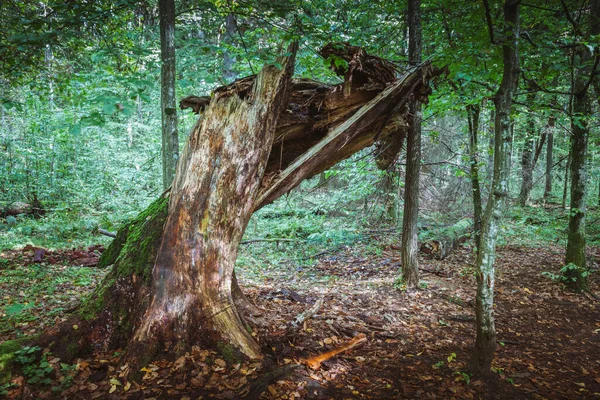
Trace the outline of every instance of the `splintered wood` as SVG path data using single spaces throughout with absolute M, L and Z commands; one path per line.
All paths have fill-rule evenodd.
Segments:
M 286 108 L 278 120 L 274 139 L 262 183 L 262 187 L 255 203 L 256 210 L 270 203 L 296 186 L 302 181 L 318 174 L 366 147 L 376 144 L 379 156 L 378 166 L 384 170 L 395 161 L 407 131 L 407 102 L 416 97 L 425 103 L 430 90 L 427 80 L 443 71 L 434 70 L 428 62 L 411 69 L 397 77 L 397 67 L 390 62 L 367 53 L 360 48 L 343 43 L 325 45 L 321 53 L 327 60 L 331 57 L 344 59 L 348 65 L 346 70 L 333 62 L 332 69 L 345 80 L 341 84 L 333 85 L 302 78 L 292 80 L 292 92 Z M 221 96 L 236 96 L 248 102 L 253 102 L 253 88 L 256 77 L 250 76 L 238 80 L 229 85 L 215 89 L 215 94 Z M 198 114 L 212 101 L 210 97 L 197 97 L 191 96 L 182 100 L 180 104 L 181 109 L 191 108 Z
M 367 339 L 365 334 L 361 333 L 340 347 L 319 355 L 300 361 L 312 369 L 319 369 L 322 363 L 328 360 L 341 353 L 349 350 L 353 348 L 366 341 Z

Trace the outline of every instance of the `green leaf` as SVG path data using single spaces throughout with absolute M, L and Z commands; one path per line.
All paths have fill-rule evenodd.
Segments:
M 71 135 L 78 136 L 81 134 L 81 124 L 74 124 L 69 127 L 69 132 Z

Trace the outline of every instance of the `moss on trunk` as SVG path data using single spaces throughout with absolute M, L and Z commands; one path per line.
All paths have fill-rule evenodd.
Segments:
M 98 287 L 83 302 L 76 312 L 63 323 L 47 331 L 37 340 L 38 345 L 50 348 L 52 352 L 67 362 L 96 350 L 103 350 L 125 346 L 132 334 L 135 324 L 142 316 L 148 305 L 147 295 L 151 289 L 152 277 L 152 270 L 160 242 L 168 209 L 168 198 L 160 197 L 128 224 L 121 229 L 101 260 L 103 266 L 112 265 L 112 269 Z

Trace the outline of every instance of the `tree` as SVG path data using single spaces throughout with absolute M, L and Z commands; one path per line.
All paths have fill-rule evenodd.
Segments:
M 475 243 L 478 253 L 481 246 L 482 207 L 479 167 L 478 146 L 478 140 L 480 113 L 481 108 L 479 104 L 475 104 L 466 106 L 467 118 L 468 118 L 469 140 L 470 176 L 471 180 L 473 204 L 473 224 Z
M 163 187 L 166 191 L 172 184 L 179 153 L 179 144 L 177 126 L 176 93 L 175 86 L 176 61 L 175 56 L 175 7 L 174 0 L 159 0 L 160 28 L 161 50 L 161 108 L 162 130 L 162 161 Z
M 407 163 L 405 181 L 405 196 L 402 232 L 402 248 L 401 252 L 402 264 L 402 277 L 408 288 L 416 288 L 419 282 L 418 259 L 418 223 L 420 167 L 421 161 L 421 120 L 422 114 L 420 101 L 416 99 L 410 106 L 410 112 L 409 128 L 407 140 Z M 409 60 L 412 65 L 416 65 L 421 62 L 422 54 L 421 41 L 422 43 L 421 16 L 420 12 L 421 0 L 408 0 L 409 52 Z
M 567 285 L 574 290 L 581 291 L 588 289 L 588 285 L 586 261 L 586 243 L 585 230 L 587 171 L 587 156 L 589 133 L 589 120 L 592 114 L 592 105 L 590 95 L 591 85 L 596 78 L 600 50 L 598 46 L 593 51 L 586 44 L 580 43 L 573 49 L 572 60 L 573 73 L 571 94 L 572 98 L 571 121 L 572 132 L 571 143 L 571 159 L 570 172 L 571 178 L 570 207 L 564 277 Z M 588 18 L 588 38 L 600 34 L 600 0 L 592 0 L 590 3 L 591 7 Z M 579 31 L 578 27 L 574 26 L 575 32 Z M 571 20 L 570 15 L 566 15 Z
M 509 161 L 507 156 L 510 150 L 511 136 L 511 112 L 513 97 L 517 86 L 519 70 L 518 43 L 519 31 L 519 10 L 520 0 L 506 0 L 503 7 L 504 15 L 504 28 L 502 37 L 503 69 L 502 81 L 494 98 L 495 112 L 495 134 L 494 167 L 491 190 L 482 220 L 481 247 L 477 256 L 477 273 L 476 320 L 477 332 L 474 349 L 471 360 L 470 366 L 473 372 L 483 375 L 489 374 L 496 346 L 496 335 L 493 310 L 494 288 L 494 267 L 496 252 L 496 244 L 500 220 L 505 201 L 508 195 L 508 181 Z M 492 43 L 495 43 L 493 28 L 490 22 L 489 26 Z
M 544 198 L 547 202 L 551 198 L 552 194 L 552 184 L 553 162 L 554 131 L 554 118 L 550 117 L 548 121 L 546 129 L 547 129 L 546 150 L 546 158 L 545 179 L 545 183 Z

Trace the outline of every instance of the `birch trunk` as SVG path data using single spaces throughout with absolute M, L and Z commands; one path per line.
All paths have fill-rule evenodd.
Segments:
M 481 247 L 477 257 L 477 274 L 476 319 L 477 333 L 470 367 L 474 373 L 482 375 L 489 375 L 496 345 L 496 335 L 493 310 L 494 294 L 494 266 L 496 254 L 496 244 L 500 220 L 508 192 L 509 155 L 512 136 L 510 115 L 512 104 L 512 99 L 517 86 L 519 70 L 518 45 L 519 29 L 519 0 L 506 0 L 504 7 L 504 17 L 505 25 L 503 49 L 503 78 L 494 100 L 496 112 L 495 127 L 494 169 L 491 189 L 482 223 Z

